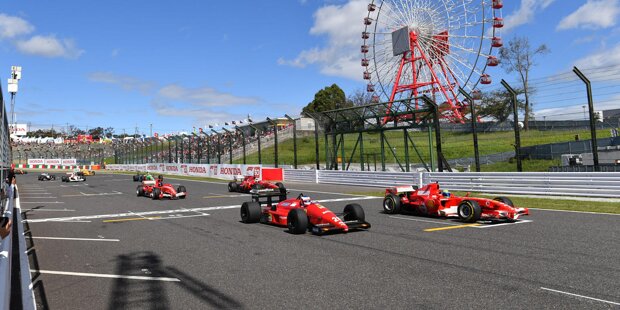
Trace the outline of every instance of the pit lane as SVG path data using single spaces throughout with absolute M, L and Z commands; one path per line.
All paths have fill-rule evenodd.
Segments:
M 406 215 L 391 216 L 381 213 L 381 199 L 346 194 L 366 190 L 358 187 L 299 184 L 286 184 L 293 196 L 303 192 L 339 213 L 347 203 L 357 202 L 362 205 L 372 229 L 364 231 L 318 237 L 309 234 L 300 236 L 288 234 L 284 228 L 259 224 L 246 225 L 239 222 L 239 206 L 250 196 L 227 193 L 226 183 L 168 180 L 187 187 L 189 195 L 186 200 L 158 201 L 136 196 L 131 176 L 98 174 L 81 183 L 39 182 L 33 173 L 19 177 L 21 205 L 28 219 L 42 281 L 50 308 L 75 309 L 147 308 L 170 309 L 241 308 L 444 308 L 543 308 L 551 306 L 562 308 L 607 308 L 620 301 L 620 271 L 617 267 L 620 255 L 617 239 L 620 232 L 617 216 L 555 212 L 536 210 L 520 224 L 495 226 L 491 229 L 476 229 L 490 225 L 426 232 L 425 230 L 463 224 L 455 221 Z

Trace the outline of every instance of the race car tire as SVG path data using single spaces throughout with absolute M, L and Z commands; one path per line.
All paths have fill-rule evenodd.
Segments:
M 68 177 L 64 176 L 62 176 L 61 181 L 64 182 L 68 182 Z
M 134 175 L 133 177 L 133 181 L 136 182 L 138 181 L 138 175 Z
M 257 202 L 244 202 L 241 207 L 240 211 L 241 221 L 244 223 L 255 223 L 259 222 L 261 215 L 261 208 L 259 203 Z
M 228 191 L 231 192 L 237 192 L 238 190 L 238 184 L 235 182 L 229 182 L 228 185 Z
M 139 187 L 138 185 L 136 192 L 138 197 L 142 196 L 146 196 L 145 195 L 144 187 L 140 185 Z
M 52 180 L 56 180 L 56 179 L 55 175 L 52 175 L 51 178 Z
M 161 193 L 161 189 L 157 188 L 153 188 L 152 193 L 152 199 L 154 200 L 158 200 L 160 197 Z
M 464 200 L 458 205 L 457 212 L 460 219 L 464 222 L 473 223 L 479 220 L 482 212 L 481 208 L 476 201 L 468 200 Z
M 347 221 L 355 221 L 355 220 L 363 222 L 365 221 L 365 214 L 363 208 L 358 204 L 353 203 L 355 204 L 349 204 L 345 206 L 344 211 L 344 220 Z
M 509 205 L 509 206 L 514 208 L 514 204 L 513 203 L 510 199 L 506 197 L 501 196 L 493 199 L 493 200 L 501 202 L 505 204 Z
M 400 213 L 401 209 L 401 201 L 400 197 L 394 194 L 390 193 L 384 198 L 383 203 L 383 208 L 385 213 L 390 214 L 396 214 Z
M 38 178 L 39 181 L 42 181 L 42 177 L 40 175 Z
M 281 194 L 282 193 L 286 193 L 286 188 L 283 183 L 279 182 L 275 183 L 275 184 L 278 188 Z
M 185 187 L 185 186 L 180 185 L 177 189 L 177 193 L 186 193 L 187 191 Z M 185 199 L 186 197 L 185 195 L 178 197 L 181 199 Z
M 287 223 L 288 231 L 292 234 L 304 234 L 308 228 L 308 218 L 306 212 L 302 209 L 292 209 L 288 214 L 287 219 Z

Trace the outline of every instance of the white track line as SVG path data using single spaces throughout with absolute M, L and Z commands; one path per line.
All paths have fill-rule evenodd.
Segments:
M 502 226 L 513 225 L 518 224 L 529 223 L 534 222 L 531 220 L 520 220 L 515 222 L 509 223 L 490 224 L 488 224 L 480 226 L 471 226 L 474 228 L 492 228 Z
M 119 275 L 111 274 L 82 273 L 78 272 L 50 271 L 52 270 L 31 270 L 32 274 L 38 272 L 42 274 L 46 274 L 65 275 L 71 276 L 94 277 L 104 278 L 127 279 L 137 280 L 154 281 L 176 282 L 180 282 L 179 278 L 158 277 L 136 276 Z
M 107 193 L 103 193 L 89 194 L 81 192 L 79 193 L 81 194 L 69 195 L 62 195 L 62 197 L 81 197 L 100 196 L 121 195 L 123 195 L 123 193 L 122 192 L 114 191 L 115 192 Z
M 543 287 L 540 287 L 540 289 L 558 293 L 564 294 L 581 298 L 588 299 L 601 302 L 610 304 L 615 305 L 620 305 L 620 303 L 616 302 L 609 301 L 595 298 L 582 295 L 575 294 L 567 292 L 561 291 Z
M 461 224 L 451 223 L 435 221 L 428 220 L 424 220 L 413 218 L 408 218 L 393 216 L 388 216 L 391 218 L 405 220 L 421 222 L 436 224 L 447 225 L 454 226 L 458 226 L 463 224 Z
M 37 196 L 38 197 L 19 197 L 22 199 L 56 199 L 59 197 L 49 196 L 45 197 L 41 197 Z
M 89 241 L 108 242 L 118 242 L 121 240 L 117 239 L 100 239 L 80 238 L 73 238 L 53 237 L 31 237 L 34 239 L 56 240 L 60 240 L 79 241 Z
M 21 202 L 21 204 L 63 204 L 66 202 L 62 202 L 57 201 L 53 202 Z
M 188 212 L 193 212 L 200 213 L 200 211 L 207 211 L 229 209 L 235 209 L 240 208 L 240 204 L 235 205 L 195 208 L 186 208 L 169 210 L 138 212 L 132 212 L 113 214 L 90 215 L 86 216 L 66 217 L 36 219 L 24 220 L 24 222 L 32 223 L 45 222 L 53 222 L 76 221 L 98 219 L 120 218 L 122 217 L 137 216 L 148 217 L 153 215 L 170 214 Z M 381 197 L 373 197 L 369 196 L 367 197 L 361 197 L 337 199 L 318 200 L 319 203 L 338 201 L 353 201 L 369 199 L 376 199 Z
M 607 215 L 620 216 L 620 214 L 610 213 L 593 212 L 583 211 L 563 210 L 549 209 L 531 208 L 527 208 L 531 210 L 544 211 L 559 212 L 578 213 L 586 214 L 603 215 Z
M 38 211 L 53 212 L 73 212 L 76 210 L 68 209 L 51 209 L 37 208 L 34 208 L 30 209 L 24 209 L 21 211 L 26 212 L 30 212 L 35 211 L 40 212 Z

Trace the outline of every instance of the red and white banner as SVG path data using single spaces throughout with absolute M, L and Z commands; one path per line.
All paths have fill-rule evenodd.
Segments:
M 28 165 L 40 165 L 45 164 L 45 159 L 37 158 L 39 159 L 28 159 Z
M 74 157 L 73 159 L 62 159 L 62 163 L 60 164 L 65 165 L 77 165 L 77 161 Z
M 62 163 L 62 159 L 56 158 L 58 159 L 45 159 L 45 165 L 61 165 Z
M 164 163 L 159 164 L 125 165 L 107 165 L 106 169 L 112 170 L 135 171 L 147 171 L 155 173 L 206 177 L 232 180 L 236 177 L 251 175 L 261 178 L 261 165 L 223 164 L 186 164 Z

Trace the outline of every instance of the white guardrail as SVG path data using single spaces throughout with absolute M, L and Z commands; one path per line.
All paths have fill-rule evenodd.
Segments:
M 404 173 L 321 170 L 306 170 L 284 169 L 284 181 L 381 187 L 387 187 L 397 185 L 420 185 L 435 182 L 439 182 L 443 188 L 459 191 L 466 191 L 484 193 L 494 193 L 567 196 L 620 198 L 620 173 L 610 172 L 577 173 L 563 172 L 501 173 L 438 173 L 418 172 Z

